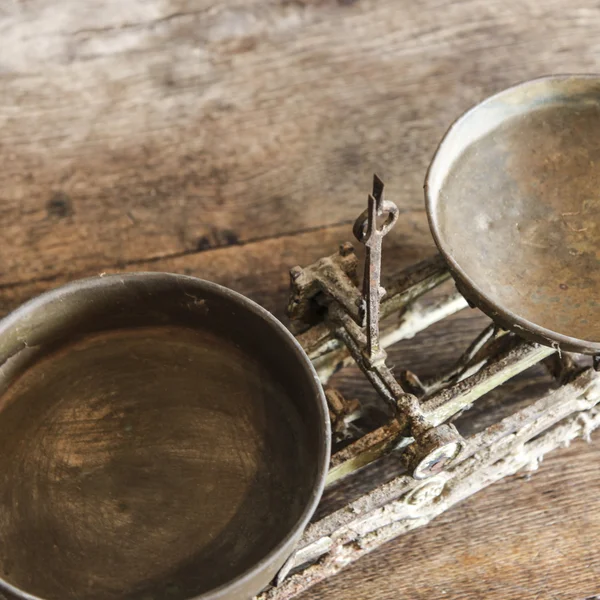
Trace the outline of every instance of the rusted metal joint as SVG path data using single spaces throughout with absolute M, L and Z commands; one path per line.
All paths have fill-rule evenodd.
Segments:
M 450 467 L 460 455 L 462 450 L 465 446 L 466 442 L 452 424 L 443 424 L 430 429 L 415 437 L 415 442 L 408 447 L 403 455 L 403 461 L 409 471 L 415 479 L 426 479 L 443 471 Z
M 362 416 L 362 407 L 360 402 L 356 399 L 347 400 L 337 389 L 329 387 L 325 390 L 325 394 L 329 409 L 332 431 L 334 435 L 338 440 L 356 437 L 357 430 L 353 423 Z
M 403 461 L 407 469 L 415 479 L 425 479 L 434 475 L 449 467 L 459 456 L 466 443 L 454 426 L 446 423 L 434 427 L 429 419 L 425 416 L 421 403 L 414 395 L 404 394 L 398 398 L 398 414 L 396 418 L 405 434 L 414 438 L 414 442 L 408 446 L 403 455 Z
M 290 295 L 287 308 L 287 314 L 294 323 L 296 334 L 322 320 L 323 305 L 328 303 L 332 299 L 339 303 L 355 322 L 361 323 L 360 304 L 361 297 L 358 282 L 357 270 L 358 262 L 354 249 L 351 244 L 346 243 L 341 245 L 337 253 L 321 259 L 305 268 L 295 266 L 290 271 Z

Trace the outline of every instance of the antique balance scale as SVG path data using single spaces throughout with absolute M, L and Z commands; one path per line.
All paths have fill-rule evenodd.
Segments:
M 293 267 L 288 311 L 296 339 L 265 310 L 232 291 L 195 278 L 163 273 L 112 275 L 72 283 L 30 301 L 0 323 L 0 599 L 43 600 L 196 600 L 289 599 L 398 535 L 422 525 L 460 501 L 501 478 L 537 464 L 546 453 L 600 427 L 600 360 L 600 77 L 561 75 L 527 82 L 495 95 L 462 116 L 445 135 L 427 174 L 425 192 L 430 227 L 441 254 L 405 270 L 384 289 L 380 285 L 382 240 L 398 220 L 398 207 L 383 197 L 383 183 L 376 176 L 366 209 L 355 222 L 353 235 L 366 249 L 363 284 L 359 283 L 358 260 L 350 243 L 306 268 Z M 448 372 L 426 383 L 409 371 L 392 372 L 385 349 L 470 305 L 479 308 L 492 319 Z M 476 410 L 484 395 L 539 363 L 549 370 L 554 382 L 543 395 L 515 404 L 499 403 Z M 346 399 L 334 388 L 321 389 L 336 370 L 355 363 L 376 391 L 376 404 Z M 324 485 L 336 486 L 346 477 L 360 482 L 361 494 L 342 507 L 316 510 Z M 397 470 L 382 482 L 372 470 L 393 456 Z M 457 289 L 441 299 L 427 296 L 453 277 Z M 472 425 L 459 433 L 457 418 Z
M 326 390 L 333 428 L 344 442 L 333 454 L 328 479 L 330 484 L 371 464 L 392 452 L 402 454 L 405 472 L 311 524 L 271 588 L 258 597 L 265 600 L 283 600 L 292 597 L 393 538 L 422 525 L 460 501 L 492 483 L 523 468 L 534 468 L 546 453 L 579 437 L 587 438 L 600 424 L 600 377 L 598 373 L 600 350 L 600 175 L 600 81 L 594 77 L 554 77 L 524 83 L 492 97 L 463 115 L 445 135 L 427 174 L 425 192 L 429 224 L 441 254 L 405 270 L 385 291 L 380 286 L 381 243 L 398 218 L 397 206 L 383 199 L 383 184 L 376 176 L 366 210 L 355 222 L 353 234 L 366 248 L 363 289 L 358 288 L 357 261 L 351 244 L 305 268 L 292 268 L 289 314 L 295 324 L 298 339 L 316 367 L 324 384 L 338 368 L 354 361 L 377 391 L 382 410 L 393 414 L 385 424 L 373 430 L 360 429 L 361 403 L 347 401 L 334 389 Z M 493 319 L 448 372 L 424 386 L 411 372 L 395 377 L 386 361 L 386 348 L 469 306 L 478 307 Z M 468 410 L 486 393 L 537 363 L 544 363 L 557 382 L 553 389 L 507 416 L 502 410 L 492 424 L 463 439 L 452 422 L 458 415 L 468 418 Z M 424 301 L 426 294 L 453 276 L 458 291 L 432 303 Z M 395 323 L 380 331 L 379 320 L 396 314 Z M 578 360 L 573 353 L 592 354 L 592 360 Z

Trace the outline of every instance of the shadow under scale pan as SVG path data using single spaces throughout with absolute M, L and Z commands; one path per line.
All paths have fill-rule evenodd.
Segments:
M 72 329 L 84 325 L 84 330 L 65 332 L 61 326 L 48 333 L 45 350 L 3 372 L 0 423 L 0 577 L 17 588 L 48 600 L 185 600 L 211 591 L 255 567 L 294 529 L 318 488 L 319 472 L 314 449 L 326 447 L 319 429 L 322 423 L 305 383 L 296 381 L 298 395 L 272 370 L 277 367 L 291 383 L 300 366 L 282 367 L 260 350 L 259 319 L 245 331 L 238 317 L 232 316 L 228 335 L 225 331 L 229 307 L 188 278 L 148 274 L 144 277 L 126 276 L 126 300 L 119 300 L 123 319 L 137 319 L 129 328 L 113 320 L 114 299 L 107 295 L 106 310 L 101 309 L 103 290 L 87 296 L 93 300 L 77 319 L 77 302 L 73 301 Z M 266 335 L 264 342 L 284 355 L 280 345 Z M 117 278 L 112 278 L 116 294 L 121 294 Z
M 600 353 L 600 79 L 592 76 L 563 76 L 544 78 L 522 84 L 493 96 L 462 116 L 447 133 L 434 158 L 426 180 L 426 201 L 431 228 L 438 246 L 448 262 L 459 287 L 466 297 L 502 325 L 528 338 L 567 350 L 589 353 Z

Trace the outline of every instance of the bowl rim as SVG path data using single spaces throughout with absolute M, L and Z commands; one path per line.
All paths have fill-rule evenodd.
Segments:
M 299 517 L 278 544 L 251 567 L 226 583 L 185 600 L 224 600 L 231 594 L 255 594 L 260 592 L 253 583 L 254 579 L 278 562 L 282 563 L 289 557 L 287 551 L 305 529 L 314 513 L 322 495 L 329 466 L 331 447 L 330 421 L 326 398 L 315 368 L 299 343 L 289 330 L 273 315 L 257 303 L 243 295 L 222 285 L 195 277 L 168 272 L 139 271 L 120 274 L 103 275 L 75 280 L 43 293 L 24 303 L 0 320 L 0 337 L 29 313 L 65 296 L 116 285 L 121 286 L 130 281 L 171 281 L 175 291 L 181 283 L 191 283 L 216 295 L 230 299 L 243 309 L 255 314 L 267 324 L 289 348 L 301 364 L 311 389 L 318 413 L 322 438 L 316 460 L 317 471 L 308 500 Z M 0 589 L 9 592 L 21 600 L 47 600 L 49 599 L 31 594 L 0 577 Z
M 585 340 L 562 334 L 537 324 L 520 316 L 498 302 L 482 289 L 457 262 L 443 236 L 438 220 L 437 206 L 439 193 L 432 191 L 432 180 L 439 164 L 445 159 L 447 153 L 452 159 L 452 149 L 448 148 L 450 135 L 472 118 L 474 114 L 506 96 L 519 92 L 530 86 L 541 83 L 560 83 L 570 80 L 600 82 L 600 75 L 591 73 L 576 74 L 565 74 L 547 75 L 523 81 L 491 95 L 469 109 L 456 119 L 445 132 L 436 149 L 426 174 L 424 186 L 425 207 L 430 230 L 436 245 L 446 262 L 453 277 L 457 281 L 460 292 L 467 296 L 469 300 L 493 320 L 505 328 L 513 331 L 522 337 L 560 350 L 590 354 L 600 354 L 600 341 Z M 449 164 L 453 164 L 459 153 Z

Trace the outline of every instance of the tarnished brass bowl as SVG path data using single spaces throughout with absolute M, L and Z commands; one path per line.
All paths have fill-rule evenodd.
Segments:
M 264 309 L 233 291 L 195 278 L 163 273 L 136 273 L 77 281 L 32 300 L 0 322 L 0 588 L 18 598 L 53 600 L 130 600 L 247 599 L 260 591 L 278 571 L 312 514 L 321 495 L 329 457 L 329 423 L 324 396 L 312 365 L 291 334 Z
M 427 210 L 431 229 L 439 249 L 448 263 L 462 293 L 472 302 L 503 326 L 533 340 L 567 350 L 594 354 L 600 352 L 600 77 L 578 75 L 547 77 L 523 83 L 491 97 L 469 111 L 455 122 L 441 142 L 427 174 L 425 192 Z

